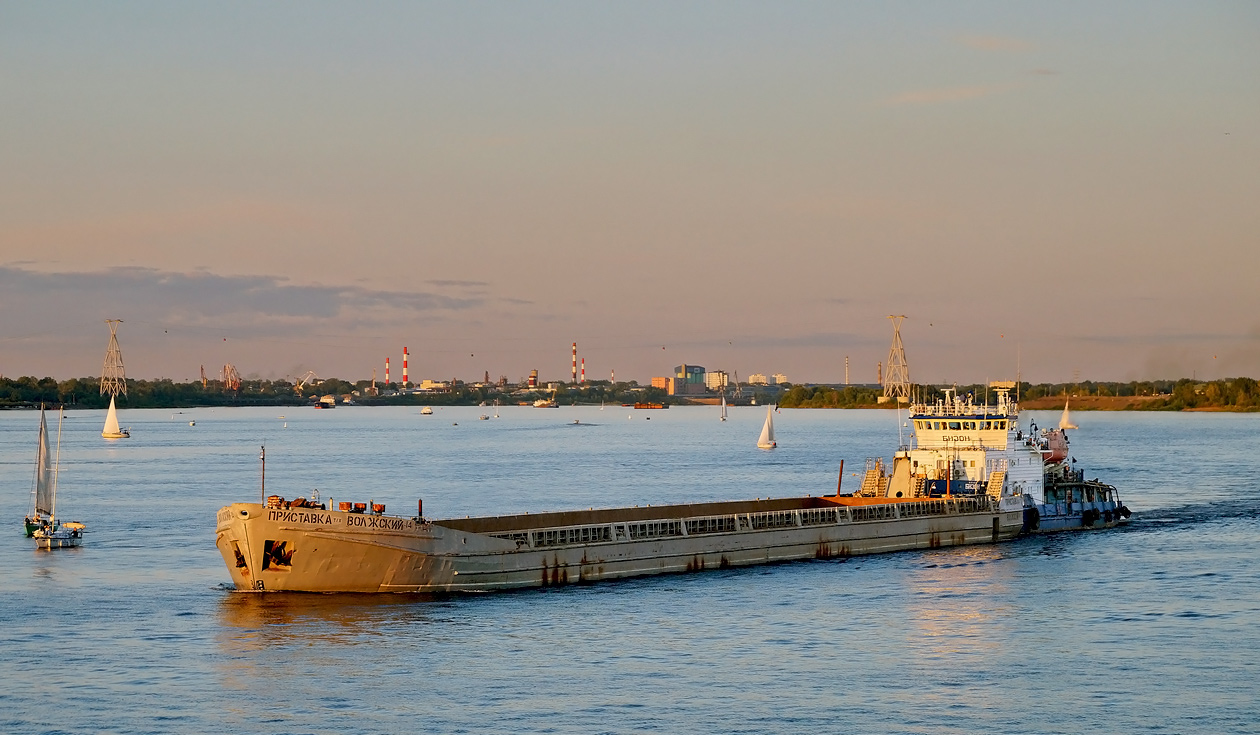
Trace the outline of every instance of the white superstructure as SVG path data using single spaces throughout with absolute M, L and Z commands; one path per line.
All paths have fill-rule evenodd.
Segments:
M 971 397 L 961 398 L 952 390 L 945 390 L 945 398 L 932 404 L 916 403 L 911 406 L 912 444 L 894 458 L 894 479 L 899 458 L 905 458 L 910 497 L 935 497 L 962 494 L 988 494 L 996 498 L 1023 495 L 1041 495 L 1043 479 L 1043 459 L 1040 449 L 1018 426 L 1018 410 L 1006 387 L 996 389 L 996 401 L 992 404 L 976 404 Z
M 1010 397 L 1011 382 L 994 383 L 996 402 L 977 404 L 972 396 L 959 397 L 954 390 L 946 390 L 944 398 L 933 403 L 915 403 L 910 408 L 911 444 L 900 449 L 894 456 L 892 472 L 887 471 L 880 460 L 869 460 L 861 495 L 894 498 L 933 498 L 976 495 L 988 495 L 1004 503 L 1011 498 L 1020 498 L 1025 510 L 1025 529 L 1033 532 L 1112 526 L 1130 516 L 1113 487 L 1097 481 L 1085 481 L 1082 472 L 1072 469 L 1068 454 L 1068 437 L 1059 428 L 1039 431 L 1034 423 L 1026 429 L 1019 427 L 1017 403 Z

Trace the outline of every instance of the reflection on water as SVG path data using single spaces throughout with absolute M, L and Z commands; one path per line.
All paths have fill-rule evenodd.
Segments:
M 433 617 L 434 609 L 430 604 L 438 597 L 425 594 L 329 594 L 263 593 L 226 591 L 219 597 L 218 618 L 230 643 L 236 645 L 243 641 L 251 641 L 260 646 L 287 643 L 295 638 L 309 639 L 315 637 L 326 643 L 358 643 L 365 637 L 380 635 L 387 631 L 422 624 Z
M 908 665 L 913 681 L 933 682 L 944 689 L 934 692 L 932 688 L 922 693 L 926 700 L 957 708 L 983 708 L 991 692 L 973 685 L 988 678 L 985 672 L 993 659 L 1003 656 L 1002 647 L 1010 640 L 1013 608 L 1009 600 L 1012 566 L 1002 563 L 1005 554 L 1000 546 L 977 546 L 950 550 L 948 554 L 933 554 L 926 564 L 912 564 L 902 581 L 906 588 L 906 610 L 910 623 L 906 646 L 912 657 Z

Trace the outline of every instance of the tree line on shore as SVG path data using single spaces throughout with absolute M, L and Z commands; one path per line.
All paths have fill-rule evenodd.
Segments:
M 354 396 L 355 402 L 370 405 L 475 405 L 481 402 L 509 405 L 551 395 L 551 391 L 541 388 L 524 392 L 516 385 L 501 387 L 458 384 L 448 392 L 423 394 L 370 395 L 371 380 L 352 382 L 331 378 L 298 394 L 293 383 L 285 380 L 243 380 L 237 390 L 227 390 L 213 382 L 203 385 L 199 380 L 179 384 L 169 379 L 127 380 L 128 396 L 119 398 L 119 405 L 134 408 L 179 408 L 209 406 L 286 405 L 310 405 L 314 395 Z M 1255 379 L 1242 377 L 1209 381 L 1181 380 L 1020 384 L 1018 394 L 1023 401 L 1062 396 L 1105 396 L 1142 398 L 1128 407 L 1138 410 L 1162 410 L 1213 409 L 1240 411 L 1260 411 L 1260 386 Z M 106 408 L 110 398 L 100 394 L 99 378 L 89 377 L 58 381 L 50 377 L 39 379 L 29 376 L 17 378 L 0 378 L 0 408 L 31 408 L 41 404 L 83 408 Z M 859 386 L 791 385 L 777 398 L 781 408 L 850 408 L 893 407 L 888 403 L 880 404 L 881 388 Z M 664 390 L 627 382 L 591 381 L 581 386 L 558 386 L 555 397 L 560 404 L 632 403 L 636 402 L 683 403 L 666 395 Z M 952 387 L 959 396 L 973 396 L 978 403 L 991 399 L 992 393 L 983 383 Z M 915 386 L 915 400 L 931 403 L 943 398 L 946 386 Z M 396 383 L 381 387 L 382 391 L 398 388 Z M 775 399 L 764 395 L 759 402 Z
M 1189 379 L 1119 382 L 1039 383 L 1020 382 L 1018 396 L 1024 401 L 1061 396 L 1133 397 L 1143 399 L 1128 405 L 1132 410 L 1161 410 L 1214 409 L 1244 411 L 1260 411 L 1260 387 L 1255 379 L 1240 377 L 1209 381 L 1198 381 Z M 877 388 L 847 386 L 842 387 L 794 385 L 783 393 L 779 401 L 780 407 L 841 408 L 861 408 L 892 405 L 877 403 L 883 391 Z M 943 399 L 946 389 L 956 390 L 959 396 L 971 396 L 979 403 L 991 399 L 993 391 L 984 384 L 955 386 L 915 386 L 915 400 L 930 403 Z
M 357 403 L 371 405 L 474 405 L 483 402 L 510 405 L 553 395 L 550 390 L 541 388 L 523 392 L 515 385 L 501 387 L 458 384 L 449 391 L 423 394 L 371 395 L 372 380 L 353 382 L 332 378 L 298 392 L 294 383 L 284 380 L 243 380 L 235 391 L 213 381 L 203 385 L 201 381 L 178 383 L 169 379 L 127 380 L 127 396 L 118 396 L 117 405 L 132 408 L 173 408 L 266 405 L 311 405 L 315 396 L 332 395 L 340 399 L 348 395 Z M 60 381 L 50 377 L 40 378 L 27 376 L 16 378 L 0 378 L 0 408 L 28 408 L 61 405 L 69 408 L 102 409 L 108 406 L 109 396 L 100 394 L 100 380 L 94 377 L 76 378 Z M 637 382 L 590 381 L 582 386 L 557 387 L 554 398 L 560 403 L 618 403 L 642 401 L 664 402 L 667 397 L 663 389 L 638 386 Z M 393 383 L 379 386 L 381 391 L 389 392 L 401 386 Z

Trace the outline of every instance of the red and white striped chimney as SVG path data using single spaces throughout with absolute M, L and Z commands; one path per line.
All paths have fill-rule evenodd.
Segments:
M 390 358 L 386 356 L 385 361 L 385 382 L 387 386 L 390 381 Z
M 577 384 L 577 376 L 578 370 L 577 345 L 575 341 L 572 345 L 572 383 Z
M 403 354 L 402 379 L 404 386 L 409 385 L 408 368 L 408 349 L 405 345 L 403 348 Z
M 585 385 L 585 373 L 584 356 L 581 360 L 581 383 Z

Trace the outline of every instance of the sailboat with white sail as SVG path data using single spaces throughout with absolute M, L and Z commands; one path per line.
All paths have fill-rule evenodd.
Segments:
M 64 413 L 59 411 L 59 420 L 56 458 L 50 461 L 45 411 L 41 405 L 39 435 L 32 512 L 24 519 L 27 536 L 35 538 L 37 547 L 47 549 L 80 546 L 85 526 L 79 522 L 59 523 L 56 516 L 56 495 L 58 478 L 61 424 Z
M 720 420 L 724 422 L 727 421 L 727 404 L 725 400 L 725 396 L 722 394 L 721 399 Z
M 113 439 L 130 438 L 130 428 L 121 428 L 119 424 L 116 410 L 114 397 L 112 395 L 110 403 L 102 433 L 102 438 Z
M 774 406 L 767 406 L 767 414 L 757 446 L 763 449 L 774 449 L 778 444 L 775 440 L 772 415 Z
M 1058 428 L 1061 430 L 1074 429 L 1080 428 L 1072 422 L 1069 410 L 1070 397 L 1069 399 L 1065 400 L 1065 407 L 1058 424 Z

